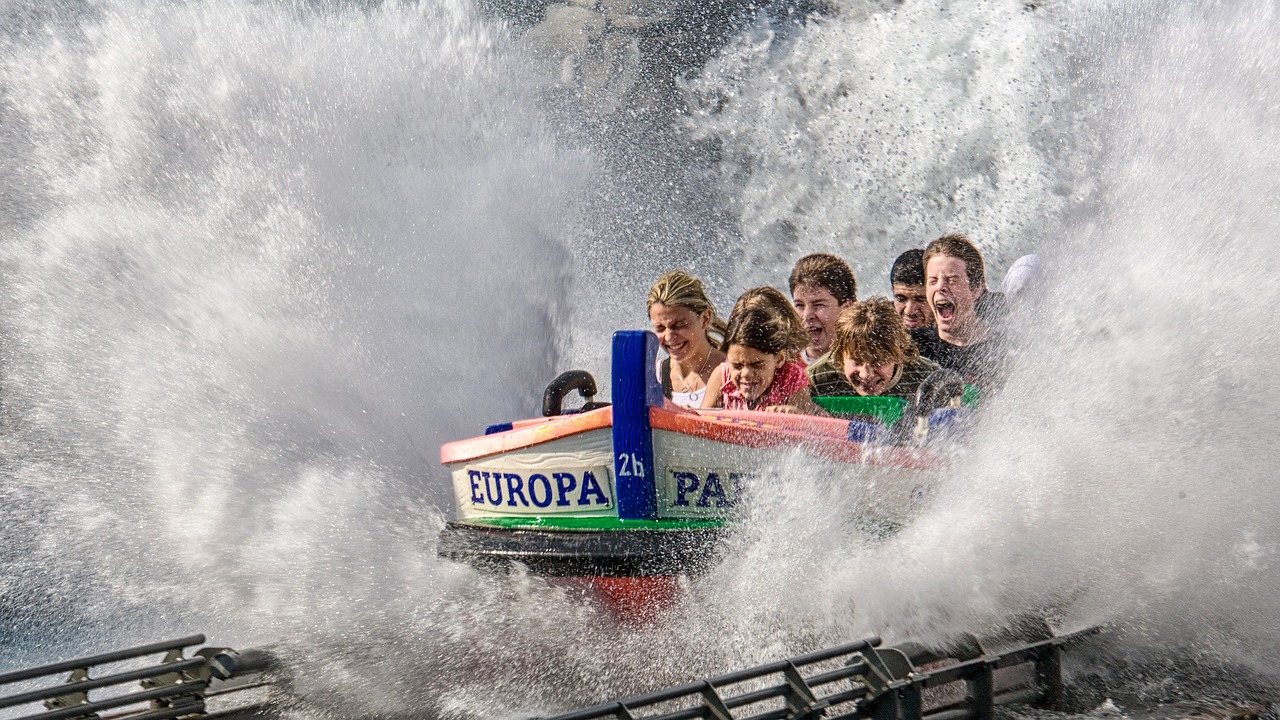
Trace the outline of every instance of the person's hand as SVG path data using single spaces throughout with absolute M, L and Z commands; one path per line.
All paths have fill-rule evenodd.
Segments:
M 769 406 L 764 409 L 765 412 L 769 412 L 793 414 L 800 414 L 800 409 L 793 405 L 775 405 L 773 406 Z

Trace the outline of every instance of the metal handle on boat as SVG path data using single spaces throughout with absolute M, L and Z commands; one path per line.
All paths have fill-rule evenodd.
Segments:
M 545 418 L 565 414 L 562 409 L 564 397 L 576 389 L 586 402 L 581 408 L 571 412 L 580 412 L 606 406 L 608 403 L 597 403 L 593 399 L 597 391 L 596 380 L 585 370 L 571 370 L 562 373 L 547 386 L 544 392 L 542 413 Z
M 921 382 L 915 400 L 915 413 L 917 417 L 928 418 L 933 411 L 944 408 L 958 405 L 964 393 L 964 381 L 961 375 L 954 370 L 946 369 L 940 369 L 932 373 Z
M 915 427 L 912 432 L 916 443 L 923 446 L 930 438 L 931 421 L 936 411 L 954 412 L 962 403 L 965 390 L 964 378 L 952 369 L 939 369 L 928 376 L 920 384 L 910 412 L 915 418 Z

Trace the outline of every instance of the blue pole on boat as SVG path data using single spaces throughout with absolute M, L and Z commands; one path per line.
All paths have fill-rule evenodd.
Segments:
M 656 377 L 657 337 L 649 331 L 616 331 L 613 336 L 612 359 L 612 397 L 614 472 L 619 519 L 655 519 L 657 512 L 656 476 L 653 458 L 652 432 L 649 421 L 649 408 L 663 404 L 662 388 Z

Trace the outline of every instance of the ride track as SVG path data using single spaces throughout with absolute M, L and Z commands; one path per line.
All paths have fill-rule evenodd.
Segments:
M 963 636 L 946 652 L 909 644 L 885 649 L 878 638 L 870 638 L 656 692 L 605 703 L 554 717 L 550 720 L 592 720 L 596 718 L 663 720 L 805 720 L 824 718 L 883 720 L 994 720 L 996 706 L 1027 704 L 1056 709 L 1063 707 L 1065 692 L 1062 670 L 1063 650 L 1097 633 L 1095 628 L 1055 637 L 1042 623 L 1024 627 L 1041 639 L 988 649 L 974 636 Z M 0 674 L 0 710 L 43 702 L 46 711 L 22 714 L 16 720 L 99 720 L 105 717 L 133 720 L 203 719 L 242 720 L 280 718 L 283 706 L 292 704 L 279 662 L 270 651 L 204 647 L 183 658 L 183 649 L 205 642 L 203 634 Z M 161 653 L 161 660 L 122 671 L 119 665 Z

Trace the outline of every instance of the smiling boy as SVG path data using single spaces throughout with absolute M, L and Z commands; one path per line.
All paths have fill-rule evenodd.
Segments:
M 839 315 L 832 354 L 856 394 L 864 396 L 891 396 L 913 401 L 921 383 L 940 366 L 919 354 L 918 349 L 893 303 L 883 297 L 869 300 L 855 303 Z
M 846 380 L 840 367 L 831 359 L 829 352 L 835 338 L 836 320 L 842 310 L 856 302 L 856 280 L 848 264 L 836 256 L 824 252 L 804 256 L 795 265 L 788 280 L 794 306 L 810 336 L 810 343 L 801 355 L 806 364 L 813 395 L 852 395 L 853 390 Z

